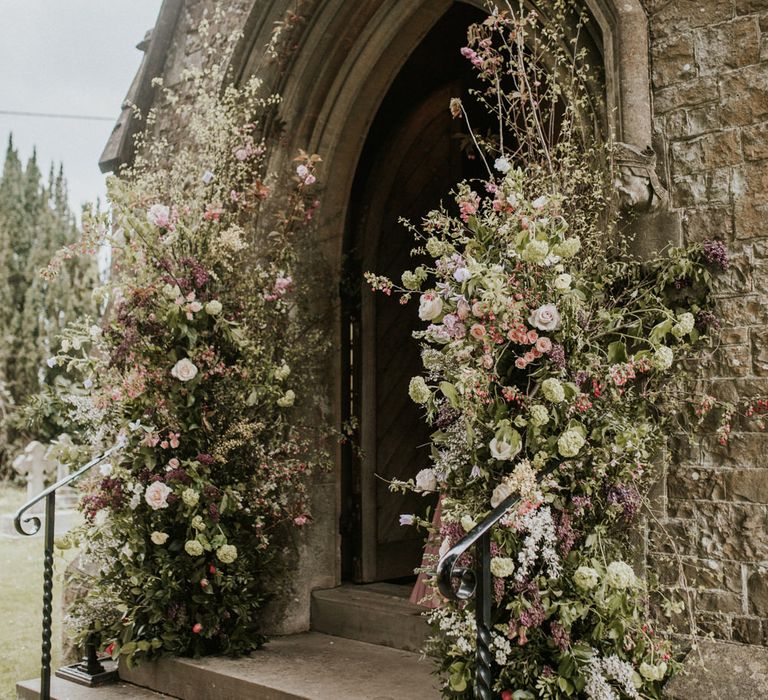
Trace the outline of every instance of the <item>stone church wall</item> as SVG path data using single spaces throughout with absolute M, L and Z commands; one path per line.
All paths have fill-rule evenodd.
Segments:
M 685 241 L 723 238 L 731 252 L 731 268 L 717 286 L 724 327 L 722 344 L 704 371 L 712 380 L 712 393 L 723 398 L 768 393 L 768 126 L 768 3 L 764 0 L 647 0 L 651 39 L 651 64 L 654 126 L 667 163 L 672 206 L 680 214 Z M 768 646 L 768 434 L 757 431 L 753 423 L 736 420 L 729 446 L 722 447 L 710 432 L 692 446 L 679 445 L 663 489 L 665 525 L 684 560 L 699 625 L 721 639 Z M 669 551 L 669 543 L 658 531 L 651 541 L 651 563 L 670 564 L 660 552 Z M 674 567 L 659 566 L 674 578 Z

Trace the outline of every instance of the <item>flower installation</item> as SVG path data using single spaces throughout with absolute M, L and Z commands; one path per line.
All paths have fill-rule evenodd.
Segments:
M 444 553 L 512 493 L 520 498 L 492 532 L 494 689 L 503 700 L 543 698 L 632 699 L 661 697 L 662 684 L 679 665 L 672 645 L 650 609 L 680 614 L 684 603 L 673 591 L 664 596 L 636 573 L 628 535 L 656 478 L 667 435 L 690 431 L 697 418 L 686 419 L 688 405 L 703 406 L 686 383 L 685 365 L 707 353 L 715 318 L 711 290 L 713 273 L 728 267 L 727 253 L 719 241 L 668 249 L 645 261 L 631 257 L 612 208 L 609 171 L 610 148 L 586 137 L 592 93 L 584 56 L 560 28 L 582 24 L 577 3 L 559 2 L 546 22 L 525 9 L 493 12 L 483 24 L 471 26 L 462 54 L 476 67 L 481 86 L 475 94 L 501 126 L 499 135 L 475 139 L 478 155 L 489 165 L 484 180 L 458 183 L 454 192 L 455 208 L 431 211 L 413 231 L 417 241 L 413 254 L 424 263 L 402 274 L 402 283 L 368 273 L 374 290 L 400 293 L 402 304 L 417 297 L 424 372 L 410 381 L 409 393 L 433 427 L 431 465 L 407 482 L 393 483 L 392 488 L 441 493 L 441 517 L 435 522 L 404 513 L 400 523 L 423 525 Z M 428 614 L 434 633 L 426 648 L 438 664 L 444 698 L 472 698 L 476 628 L 472 603 L 444 602 Z M 721 435 L 736 412 L 760 411 L 762 404 L 724 405 L 708 396 L 706 410 L 721 415 Z M 455 117 L 469 117 L 457 98 L 449 105 Z
M 306 481 L 314 470 L 326 464 L 323 423 L 313 399 L 322 380 L 315 360 L 326 344 L 304 302 L 311 274 L 302 275 L 296 248 L 313 249 L 308 227 L 318 203 L 313 192 L 319 157 L 300 152 L 289 176 L 279 177 L 266 170 L 272 144 L 264 136 L 263 123 L 279 101 L 256 79 L 221 91 L 222 70 L 217 65 L 187 76 L 175 91 L 165 91 L 164 108 L 185 125 L 183 143 L 174 144 L 150 130 L 140 143 L 134 165 L 109 182 L 110 215 L 86 217 L 84 249 L 110 243 L 113 279 L 98 294 L 107 311 L 101 324 L 83 320 L 66 330 L 61 353 L 52 360 L 81 381 L 82 393 L 68 398 L 68 410 L 91 429 L 83 437 L 95 452 L 121 440 L 124 448 L 87 485 L 80 504 L 87 523 L 60 545 L 77 544 L 81 547 L 84 592 L 69 614 L 80 641 L 96 633 L 109 653 L 130 663 L 167 654 L 244 653 L 262 644 L 261 611 L 280 581 L 280 551 L 290 546 L 292 532 L 311 521 Z M 226 47 L 215 50 L 205 22 L 199 29 L 212 55 L 227 56 Z M 46 274 L 54 275 L 60 260 L 76 252 L 70 248 L 53 261 Z

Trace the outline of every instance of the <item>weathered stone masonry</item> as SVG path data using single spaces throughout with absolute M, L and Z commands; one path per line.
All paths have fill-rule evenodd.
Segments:
M 764 0 L 645 0 L 650 23 L 653 111 L 658 150 L 666 157 L 673 209 L 680 213 L 685 241 L 722 238 L 732 253 L 732 269 L 719 281 L 718 296 L 724 325 L 723 342 L 704 372 L 712 379 L 712 393 L 724 398 L 768 393 L 768 93 L 768 2 Z M 696 617 L 700 627 L 722 639 L 768 646 L 768 435 L 743 422 L 736 422 L 729 446 L 722 447 L 708 434 L 691 448 L 679 445 L 674 466 L 668 472 L 663 492 L 666 528 L 674 535 L 695 602 Z M 651 566 L 656 551 L 669 549 L 662 536 L 651 541 Z M 661 566 L 658 570 L 674 577 L 674 569 Z

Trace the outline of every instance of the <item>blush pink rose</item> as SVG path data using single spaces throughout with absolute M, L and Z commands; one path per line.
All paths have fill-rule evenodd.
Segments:
M 172 490 L 166 485 L 166 484 L 159 482 L 154 482 L 147 487 L 144 497 L 146 502 L 153 510 L 157 510 L 169 507 L 168 506 L 167 500 Z

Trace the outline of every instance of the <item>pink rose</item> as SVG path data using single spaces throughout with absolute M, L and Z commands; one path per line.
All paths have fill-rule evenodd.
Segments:
M 552 344 L 549 338 L 545 337 L 540 337 L 536 342 L 536 350 L 544 354 L 549 352 L 552 348 Z
M 470 334 L 473 338 L 477 340 L 481 340 L 485 336 L 486 332 L 485 327 L 481 324 L 473 324 L 470 329 Z
M 555 305 L 550 304 L 546 304 L 531 312 L 528 318 L 528 323 L 540 330 L 549 331 L 556 330 L 560 327 L 561 321 L 561 316 Z
M 153 510 L 157 510 L 169 507 L 168 506 L 167 500 L 172 490 L 164 483 L 157 481 L 149 485 L 145 492 L 145 501 Z
M 201 632 L 203 628 L 201 623 L 196 623 L 192 628 L 192 632 L 196 634 L 202 633 Z

